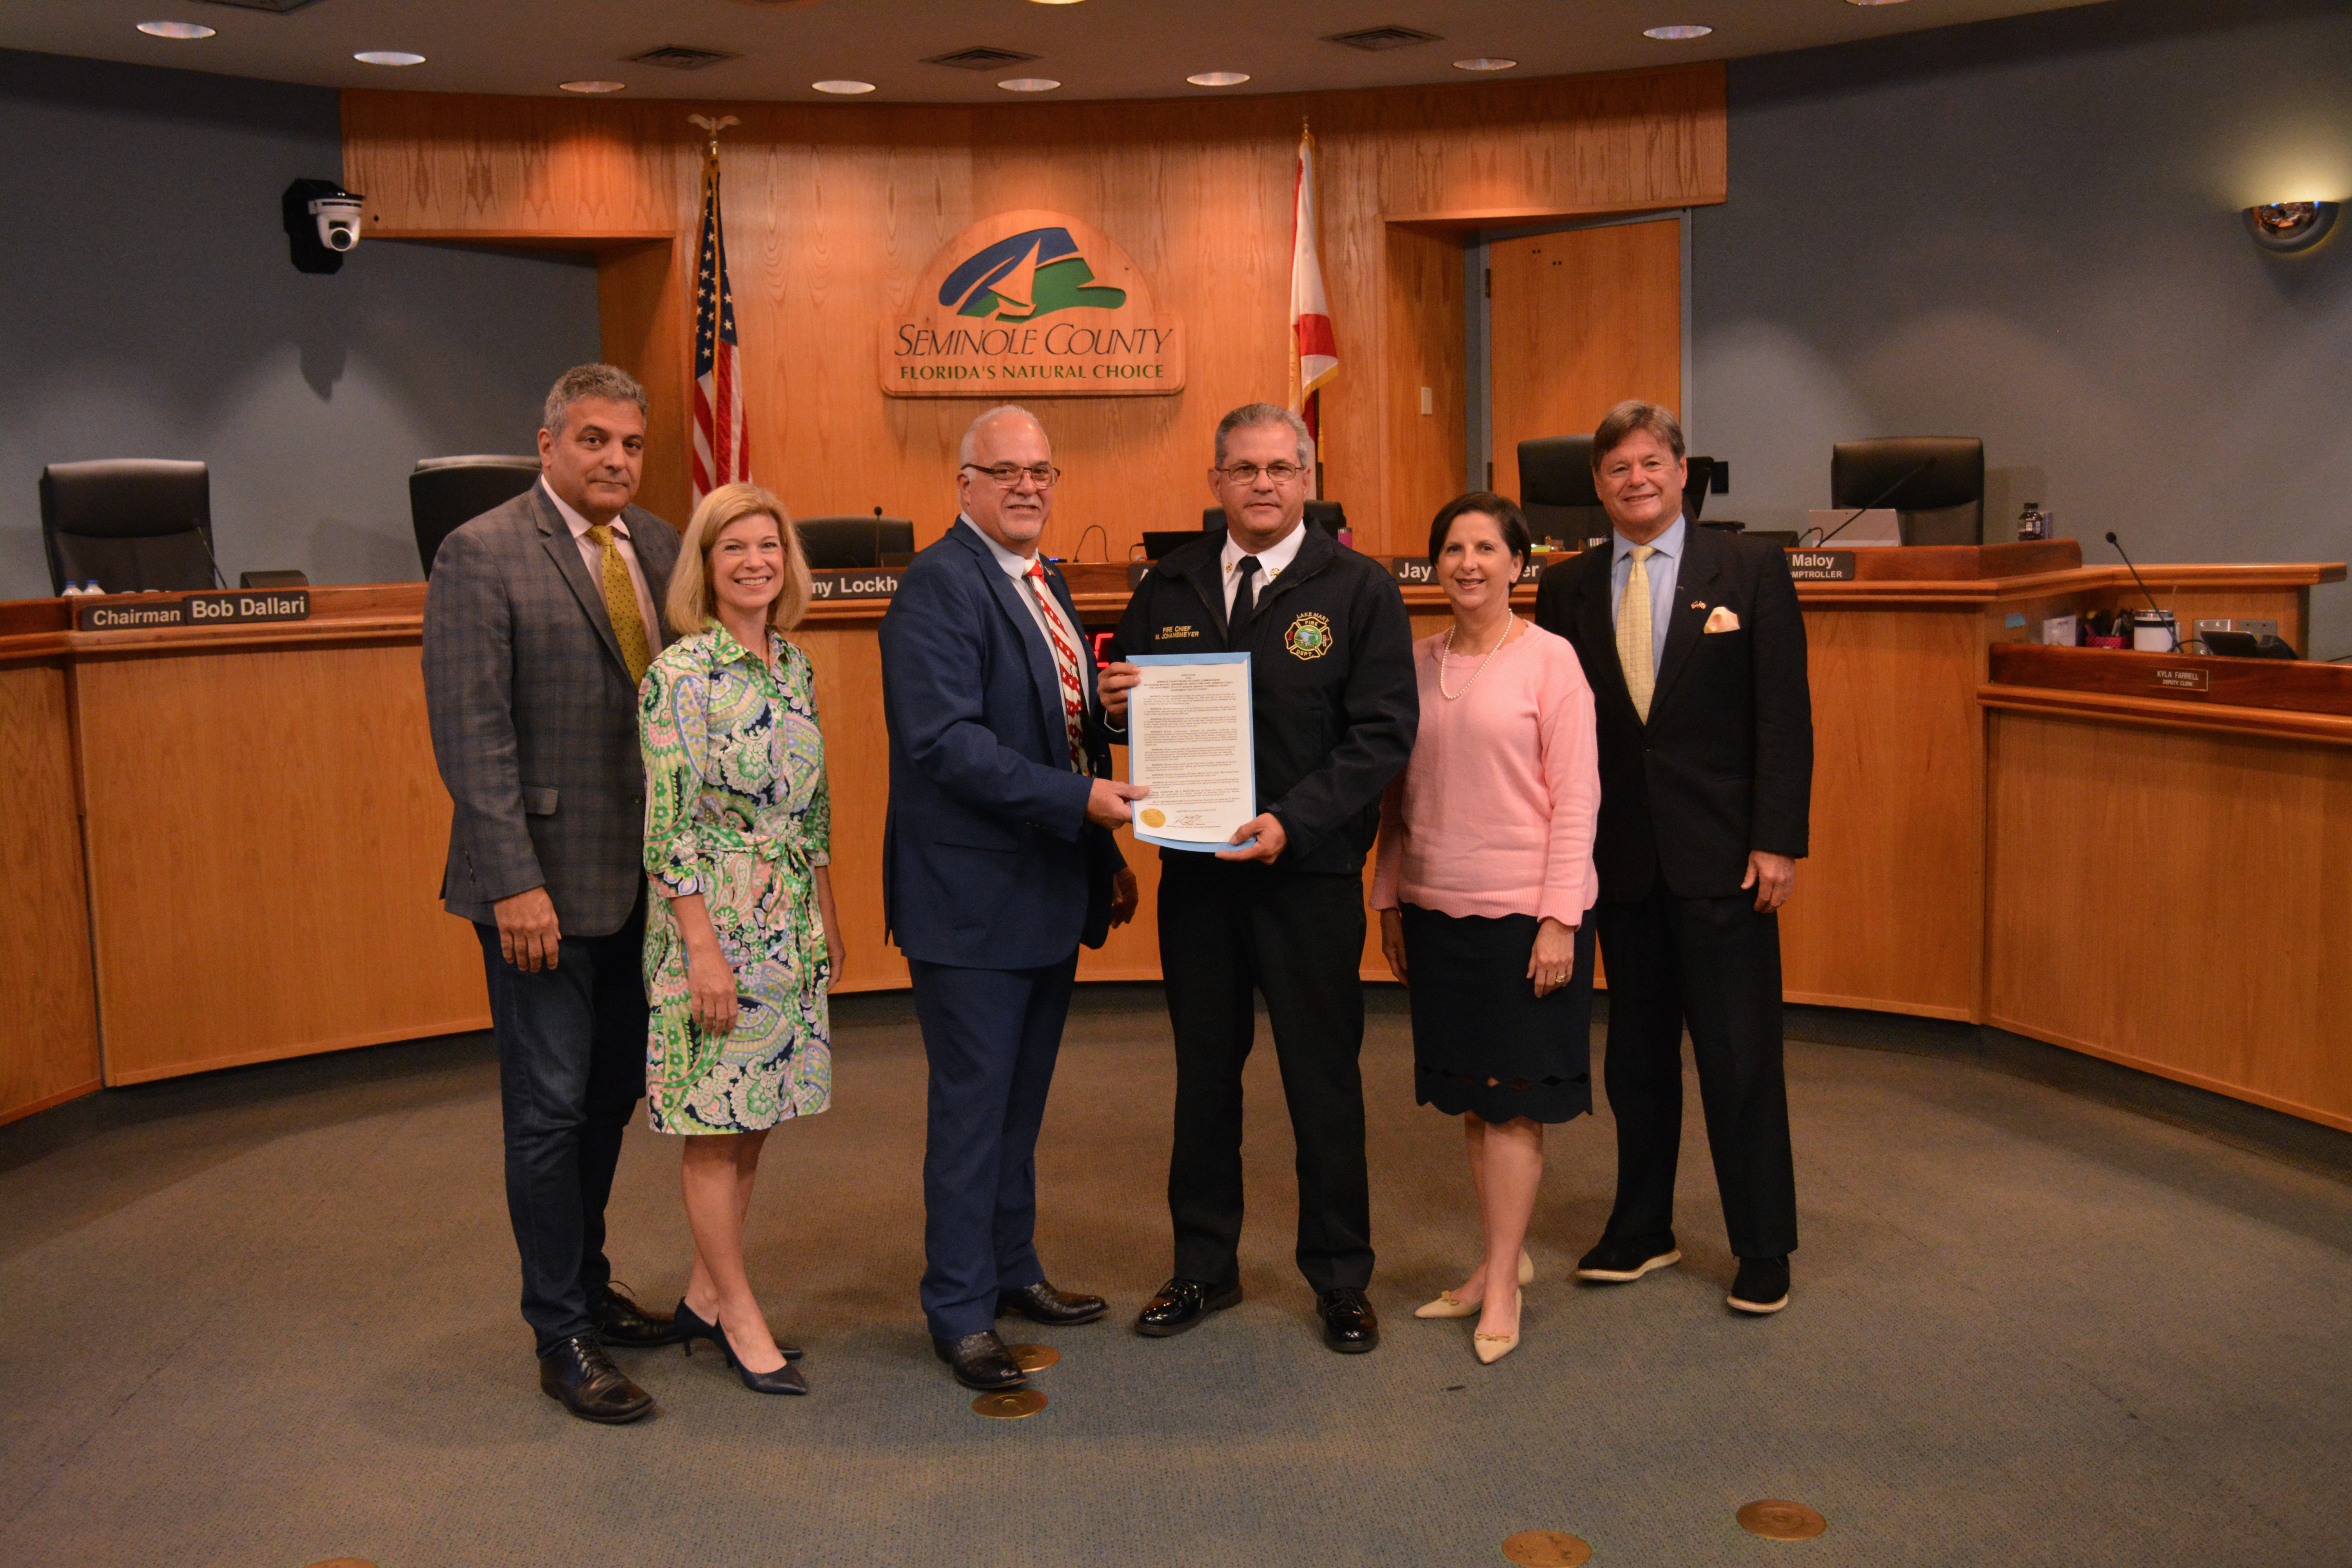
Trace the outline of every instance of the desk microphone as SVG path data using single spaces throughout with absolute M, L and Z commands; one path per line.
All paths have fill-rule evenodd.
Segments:
M 204 529 L 200 527 L 194 531 L 206 557 L 218 588 L 226 592 L 227 586 L 224 574 Z
M 2120 543 L 2116 533 L 2110 530 L 2105 536 L 2106 542 L 2116 550 L 2143 595 L 2147 600 L 2151 612 L 2161 617 L 2166 614 L 2156 602 L 2152 594 Z M 2173 648 L 2169 651 L 2179 651 L 2180 645 L 2176 623 L 2172 628 Z
M 1931 456 L 1905 474 L 1870 503 L 1854 510 L 1833 529 L 1815 541 L 1813 548 L 1822 547 L 1865 512 L 1878 507 L 1913 479 L 1932 467 L 1935 460 Z

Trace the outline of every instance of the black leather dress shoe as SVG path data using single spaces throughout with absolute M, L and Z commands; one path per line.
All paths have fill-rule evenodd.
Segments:
M 683 1336 L 672 1317 L 647 1310 L 619 1290 L 608 1288 L 603 1300 L 591 1307 L 598 1338 L 606 1345 L 628 1348 L 651 1348 L 682 1342 Z
M 1364 1353 L 1375 1349 L 1379 1342 L 1379 1327 L 1376 1314 L 1361 1289 L 1337 1289 L 1318 1293 L 1318 1310 L 1324 1325 L 1324 1337 L 1328 1347 L 1341 1353 Z
M 583 1334 L 567 1340 L 540 1358 L 541 1389 L 580 1419 L 604 1424 L 625 1424 L 640 1418 L 653 1407 L 653 1398 L 619 1371 L 595 1336 Z
M 1069 1325 L 1092 1321 L 1105 1315 L 1108 1303 L 1096 1295 L 1064 1293 L 1044 1280 L 1017 1289 L 1001 1292 L 996 1310 L 999 1318 L 1012 1312 L 1042 1324 Z
M 937 1355 L 950 1365 L 957 1381 L 968 1387 L 985 1392 L 1021 1387 L 1025 1382 L 1025 1375 L 1013 1359 L 999 1336 L 992 1329 L 953 1340 L 934 1337 L 933 1343 Z
M 1243 1290 L 1238 1282 L 1222 1286 L 1179 1277 L 1169 1279 L 1140 1310 L 1135 1323 L 1136 1332 L 1148 1337 L 1171 1337 L 1191 1330 L 1211 1313 L 1237 1305 L 1243 1299 Z

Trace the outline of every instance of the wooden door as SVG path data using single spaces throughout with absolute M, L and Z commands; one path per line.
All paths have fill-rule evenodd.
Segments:
M 1591 432 L 1610 406 L 1627 397 L 1640 397 L 1681 413 L 1681 249 L 1678 222 L 1671 219 L 1601 227 L 1494 243 L 1488 248 L 1493 485 L 1508 495 L 1520 493 L 1516 448 L 1522 439 Z

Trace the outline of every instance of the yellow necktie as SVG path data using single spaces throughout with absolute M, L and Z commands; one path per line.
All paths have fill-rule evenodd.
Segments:
M 1618 609 L 1615 623 L 1616 648 L 1627 688 L 1638 714 L 1647 723 L 1654 687 L 1652 595 L 1645 561 L 1655 552 L 1653 546 L 1638 545 L 1631 549 L 1628 579 Z
M 633 682 L 641 680 L 650 662 L 648 639 L 630 571 L 615 544 L 611 525 L 591 525 L 587 535 L 601 552 L 601 581 L 603 594 L 620 648 Z

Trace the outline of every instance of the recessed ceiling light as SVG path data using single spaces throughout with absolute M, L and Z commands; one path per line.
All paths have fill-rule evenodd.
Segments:
M 1041 92 L 1057 89 L 1062 84 L 1058 80 L 1042 78 L 1016 78 L 1001 80 L 997 84 L 1002 89 L 1016 92 Z
M 1707 36 L 1714 30 L 1711 26 L 1701 25 L 1669 25 L 1644 29 L 1644 36 L 1655 39 L 1673 41 L 1691 40 Z
M 1192 85 L 1213 88 L 1233 86 L 1245 83 L 1252 79 L 1247 73 L 1230 71 L 1208 71 L 1187 76 L 1186 80 Z
M 1516 68 L 1518 62 L 1514 59 L 1500 58 L 1480 57 L 1454 61 L 1454 68 L 1469 71 L 1498 71 Z
M 172 21 L 149 21 L 137 24 L 137 30 L 152 37 L 180 40 L 194 40 L 210 37 L 215 36 L 215 29 L 198 24 Z
M 383 50 L 355 52 L 352 58 L 358 61 L 373 65 L 391 67 L 407 67 L 425 63 L 425 57 L 412 52 Z
M 1905 3 L 1905 0 L 1848 0 L 1849 4 L 1859 5 L 1877 5 Z
M 1047 5 L 1065 5 L 1079 3 L 1079 0 L 1034 0 L 1034 3 Z
M 625 83 L 610 80 L 584 79 L 562 82 L 558 85 L 562 91 L 584 94 L 604 94 L 623 90 L 625 87 Z
M 824 93 L 839 95 L 857 95 L 876 90 L 876 84 L 858 80 L 844 79 L 835 79 L 816 81 L 811 84 L 813 89 Z

